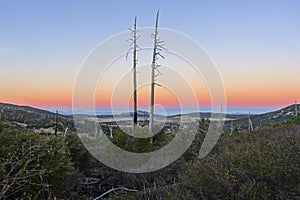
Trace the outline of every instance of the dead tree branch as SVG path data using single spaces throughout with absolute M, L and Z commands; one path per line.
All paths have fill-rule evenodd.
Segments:
M 118 190 L 124 190 L 130 192 L 138 192 L 139 190 L 134 189 L 130 189 L 123 187 L 119 187 L 117 188 L 113 188 L 105 192 L 101 195 L 100 196 L 93 199 L 94 200 L 98 200 L 110 193 L 115 191 Z

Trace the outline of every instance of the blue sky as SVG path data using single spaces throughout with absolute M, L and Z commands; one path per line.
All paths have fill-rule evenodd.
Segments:
M 156 10 L 160 8 L 160 26 L 179 31 L 191 37 L 205 48 L 220 70 L 233 107 L 244 107 L 248 105 L 236 104 L 235 96 L 245 96 L 248 90 L 252 97 L 258 91 L 257 102 L 260 95 L 270 92 L 270 106 L 275 108 L 277 106 L 292 103 L 295 99 L 300 99 L 300 93 L 296 91 L 300 86 L 299 74 L 300 70 L 300 1 L 224 1 L 123 1 L 119 0 L 105 1 L 68 1 L 64 0 L 36 1 L 29 0 L 25 1 L 3 0 L 0 4 L 0 89 L 2 94 L 0 101 L 22 104 L 37 105 L 33 102 L 44 102 L 42 98 L 37 100 L 30 94 L 35 93 L 49 99 L 43 91 L 51 94 L 54 85 L 59 86 L 58 93 L 71 95 L 73 82 L 80 64 L 90 51 L 99 43 L 115 34 L 127 30 L 131 27 L 134 16 L 138 14 L 138 27 L 153 27 Z M 53 101 L 53 107 L 57 107 L 61 100 L 57 100 L 57 102 Z M 48 102 L 36 104 L 43 107 Z M 21 93 L 19 88 L 23 88 Z M 272 102 L 276 97 L 276 101 Z

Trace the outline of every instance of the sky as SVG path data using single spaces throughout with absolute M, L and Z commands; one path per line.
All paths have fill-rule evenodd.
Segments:
M 138 27 L 154 27 L 156 9 L 160 10 L 159 26 L 180 32 L 191 38 L 203 47 L 219 71 L 223 81 L 226 94 L 227 109 L 236 110 L 254 110 L 261 109 L 268 110 L 277 109 L 292 104 L 296 100 L 300 101 L 300 22 L 299 1 L 270 1 L 234 1 L 228 0 L 196 1 L 143 1 L 133 0 L 123 1 L 119 0 L 103 1 L 90 0 L 82 1 L 53 0 L 49 1 L 32 1 L 1 0 L 0 8 L 0 102 L 31 106 L 47 109 L 70 109 L 72 105 L 73 90 L 77 75 L 83 62 L 95 47 L 112 36 L 127 30 L 131 27 L 134 16 L 138 15 Z M 130 105 L 131 100 L 126 95 L 122 96 L 128 78 L 114 94 L 108 83 L 113 75 L 107 74 L 107 82 L 102 83 L 105 90 L 95 94 L 96 105 L 102 108 L 108 108 L 112 105 Z M 192 88 L 198 91 L 195 96 L 201 107 L 210 107 L 209 92 L 204 82 L 200 77 L 197 81 L 191 81 Z M 167 88 L 158 88 L 156 102 L 173 109 L 179 105 L 176 94 Z M 147 108 L 149 96 L 147 86 L 143 86 L 139 98 L 139 105 L 143 108 Z M 182 87 L 183 104 L 189 108 L 191 99 Z M 176 81 L 176 74 L 169 78 L 164 74 L 158 81 L 169 80 L 166 85 Z M 148 73 L 147 63 L 139 67 L 143 72 L 140 78 Z M 116 73 L 121 65 L 115 64 L 115 68 L 112 74 Z M 171 63 L 177 59 L 173 58 Z M 170 55 L 168 60 L 172 59 Z

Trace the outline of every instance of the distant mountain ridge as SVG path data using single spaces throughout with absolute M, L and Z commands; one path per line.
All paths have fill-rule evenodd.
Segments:
M 174 117 L 178 117 L 183 116 L 196 117 L 207 118 L 207 119 L 211 118 L 212 113 L 210 112 L 190 112 L 192 113 L 182 114 L 178 114 L 169 116 L 167 116 L 171 118 Z M 230 119 L 240 119 L 244 118 L 248 116 L 247 114 L 239 113 L 237 114 L 226 114 L 225 116 L 227 120 Z M 221 113 L 216 113 L 217 115 Z
M 0 103 L 0 120 L 4 120 L 12 122 L 20 123 L 26 125 L 31 128 L 49 127 L 53 126 L 54 120 L 55 122 L 56 113 L 28 106 L 21 106 L 12 104 L 4 103 Z M 70 117 L 59 114 L 58 116 L 61 123 L 65 124 L 70 123 L 68 124 L 72 123 Z
M 3 103 L 0 102 L 0 111 L 3 110 L 20 110 L 30 112 L 43 114 L 50 115 L 56 114 L 55 113 L 45 110 L 37 108 L 31 107 L 32 106 L 17 105 L 13 104 Z
M 0 120 L 14 121 L 15 122 L 30 124 L 32 127 L 41 126 L 51 126 L 55 120 L 55 113 L 49 111 L 28 106 L 21 106 L 12 104 L 4 103 L 0 103 Z M 262 114 L 255 115 L 251 115 L 250 118 L 252 122 L 254 128 L 264 126 L 270 124 L 281 123 L 286 121 L 295 117 L 295 104 L 293 104 L 278 110 Z M 248 115 L 244 114 L 226 114 L 226 120 L 224 126 L 224 130 L 230 130 L 231 122 L 232 122 L 234 126 L 238 125 L 241 129 L 248 129 L 249 121 Z M 182 114 L 167 116 L 167 120 L 178 119 L 179 117 L 184 116 L 199 118 L 210 118 L 211 113 L 207 112 L 193 112 L 186 114 Z M 60 121 L 64 124 L 68 124 L 72 123 L 72 116 L 59 114 Z M 150 114 L 146 111 L 138 110 L 138 118 L 148 118 Z M 127 113 L 121 113 L 118 117 L 127 116 L 132 116 L 132 111 Z M 96 117 L 103 118 L 108 117 L 113 117 L 113 115 L 100 115 Z M 297 109 L 300 110 L 299 104 L 297 104 Z M 84 117 L 89 117 L 89 115 L 81 115 Z M 163 115 L 155 115 L 159 117 Z
M 249 116 L 252 123 L 252 125 L 254 129 L 264 126 L 272 124 L 281 123 L 285 122 L 295 117 L 296 115 L 296 105 L 298 110 L 300 109 L 300 105 L 298 103 L 297 105 L 293 104 L 288 106 L 272 112 L 268 112 L 263 114 Z M 247 115 L 245 118 L 239 119 L 234 120 L 226 121 L 224 126 L 224 130 L 229 130 L 231 126 L 231 123 L 233 123 L 233 126 L 238 126 L 243 130 L 248 129 L 249 125 L 249 118 Z

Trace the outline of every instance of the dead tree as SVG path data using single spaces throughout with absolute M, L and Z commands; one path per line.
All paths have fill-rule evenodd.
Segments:
M 230 135 L 234 134 L 233 133 L 234 128 L 233 125 L 233 119 L 231 122 L 230 131 Z
M 102 198 L 108 194 L 112 192 L 114 192 L 118 190 L 123 190 L 129 192 L 138 192 L 138 190 L 134 189 L 129 189 L 122 186 L 121 187 L 115 188 L 113 188 L 105 192 L 101 195 L 93 199 L 94 200 L 98 200 Z
M 253 132 L 254 131 L 252 121 L 250 117 L 250 113 L 249 112 L 248 119 L 248 131 L 252 131 Z
M 298 112 L 297 101 L 295 101 L 295 115 L 296 119 L 298 116 Z
M 109 125 L 110 135 L 111 138 L 113 138 L 113 126 L 111 125 Z
M 153 34 L 152 35 L 152 36 L 154 40 L 153 54 L 151 66 L 151 90 L 150 103 L 150 107 L 149 132 L 152 133 L 153 133 L 153 125 L 154 109 L 154 105 L 155 89 L 155 85 L 160 85 L 155 82 L 155 78 L 160 75 L 161 75 L 161 71 L 160 73 L 159 68 L 161 65 L 158 64 L 157 61 L 159 57 L 164 58 L 164 56 L 160 53 L 165 49 L 162 44 L 164 42 L 162 41 L 158 38 L 159 31 L 158 26 L 159 10 L 157 11 L 155 29 Z
M 133 50 L 133 88 L 133 129 L 137 124 L 137 120 L 138 116 L 137 109 L 137 81 L 136 76 L 137 70 L 136 72 L 137 60 L 137 49 L 140 47 L 137 45 L 137 41 L 140 36 L 137 36 L 137 31 L 138 33 L 137 27 L 136 29 L 137 16 L 135 16 L 133 27 L 133 29 L 130 29 L 132 38 L 128 39 L 133 42 L 131 43 L 129 51 L 127 53 L 126 58 L 128 58 L 128 55 L 131 50 Z
M 55 124 L 55 130 L 54 135 L 57 136 L 58 126 L 58 111 L 56 111 Z

